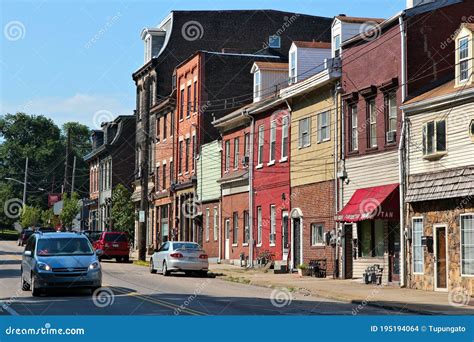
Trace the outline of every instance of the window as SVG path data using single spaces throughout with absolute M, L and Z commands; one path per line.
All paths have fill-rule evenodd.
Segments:
M 350 150 L 353 151 L 357 151 L 358 149 L 358 120 L 357 113 L 358 115 L 357 106 L 353 105 L 349 107 L 350 117 L 350 128 L 351 126 L 350 135 Z
M 336 57 L 336 58 L 340 56 L 340 48 L 341 40 L 340 35 L 336 35 L 334 38 L 334 57 Z
M 205 235 L 206 241 L 209 241 L 210 231 L 210 209 L 208 208 L 206 208 L 206 216 L 205 231 Z
M 386 106 L 387 120 L 386 131 L 389 132 L 396 132 L 397 128 L 397 103 L 396 94 L 397 93 L 393 92 L 386 97 Z M 389 137 L 390 136 L 386 135 L 386 142 L 388 143 L 395 142 L 393 138 L 392 140 L 394 141 L 389 141 Z
M 270 144 L 269 159 L 269 163 L 271 163 L 275 161 L 276 147 L 276 121 L 272 121 L 271 123 L 270 134 Z
M 261 165 L 263 162 L 263 156 L 264 138 L 264 125 L 260 125 L 262 126 L 259 126 L 258 143 L 258 165 Z
M 301 148 L 307 147 L 311 145 L 310 137 L 311 123 L 310 118 L 306 118 L 299 120 L 299 128 L 298 147 Z
M 311 245 L 314 246 L 320 245 L 324 245 L 324 227 L 322 224 L 318 224 L 312 223 L 311 226 Z
M 190 144 L 190 140 L 191 139 L 187 138 L 185 140 L 185 159 L 185 172 L 188 172 L 189 170 L 189 162 Z
M 276 35 L 271 35 L 273 36 L 269 36 L 269 47 L 272 48 L 279 49 L 281 46 L 281 41 L 280 36 Z
M 193 135 L 192 138 L 192 149 L 193 153 L 192 160 L 192 169 L 195 170 L 195 166 L 197 155 L 196 135 Z
M 412 231 L 412 235 L 413 243 L 412 241 L 413 251 L 413 265 L 415 273 L 423 273 L 424 263 L 424 252 L 422 244 L 423 228 L 423 218 L 413 218 Z
M 234 157 L 233 165 L 234 169 L 238 169 L 239 163 L 239 138 L 235 138 L 234 141 L 234 152 L 233 159 Z
M 156 120 L 156 141 L 159 142 L 160 140 L 160 117 L 157 117 Z
M 358 229 L 359 257 L 382 257 L 384 254 L 384 230 L 383 221 L 379 220 L 365 220 L 358 224 Z
M 244 136 L 244 155 L 248 157 L 250 154 L 250 135 L 249 133 L 245 133 Z
M 233 212 L 233 243 L 234 245 L 238 244 L 238 212 Z
M 159 189 L 159 183 L 160 185 L 159 178 L 160 173 L 159 170 L 160 172 L 160 168 L 158 165 L 156 168 L 155 181 L 157 189 Z
M 178 165 L 178 173 L 181 174 L 182 174 L 182 167 L 183 149 L 183 140 L 179 141 L 179 148 Z
M 244 211 L 244 229 L 243 242 L 244 244 L 248 244 L 249 242 L 249 237 L 250 239 L 249 232 L 249 213 L 248 211 Z
M 331 112 L 327 111 L 323 113 L 321 113 L 317 116 L 318 124 L 318 142 L 322 142 L 326 141 L 330 139 L 330 113 Z
M 164 141 L 167 137 L 167 115 L 166 113 L 163 117 L 163 131 L 162 133 L 163 139 Z
M 181 120 L 183 120 L 184 106 L 184 89 L 181 89 L 180 94 L 180 101 L 179 118 Z
M 257 245 L 261 245 L 262 243 L 262 223 L 263 225 L 262 218 L 262 209 L 261 207 L 257 207 Z
M 291 84 L 296 82 L 296 51 L 292 51 L 290 54 L 290 75 L 289 83 Z
M 195 112 L 197 112 L 197 102 L 198 104 L 197 97 L 198 97 L 197 90 L 197 81 L 194 81 L 194 89 L 193 94 L 194 92 L 193 110 Z
M 275 205 L 271 205 L 270 208 L 270 237 L 269 242 L 270 240 L 270 245 L 275 245 L 276 241 L 276 209 Z
M 469 76 L 469 66 L 468 68 L 469 60 L 469 41 L 468 37 L 466 37 L 459 40 L 459 77 L 461 82 L 464 81 L 468 80 Z
M 214 207 L 214 216 L 213 229 L 213 233 L 214 241 L 217 241 L 218 239 L 218 235 L 219 219 L 218 208 L 216 207 Z
M 466 214 L 460 216 L 461 236 L 461 275 L 474 275 L 474 214 Z
M 442 153 L 446 151 L 446 123 L 444 119 L 439 121 L 432 121 L 428 122 L 423 125 L 423 133 L 422 131 L 423 139 L 422 143 L 423 155 L 425 156 L 436 155 L 434 154 Z
M 226 140 L 228 141 L 225 141 L 225 171 L 229 171 L 230 165 L 230 140 Z
M 173 183 L 174 181 L 174 164 L 172 160 L 170 163 L 170 183 Z
M 186 117 L 189 118 L 190 116 L 191 108 L 192 104 L 191 99 L 191 86 L 190 84 L 187 88 L 187 96 Z
M 261 83 L 260 71 L 256 71 L 254 75 L 254 99 L 255 99 L 259 98 L 261 94 L 260 95 L 261 89 Z
M 285 160 L 288 156 L 288 145 L 289 125 L 289 118 L 290 117 L 286 116 L 282 118 L 282 127 L 281 154 L 281 160 Z
M 166 188 L 166 183 L 167 173 L 166 164 L 163 164 L 162 169 L 162 189 L 165 190 Z
M 171 111 L 170 114 L 170 136 L 173 136 L 174 132 L 174 111 Z
M 168 207 L 169 206 L 165 205 L 161 207 L 161 229 L 162 241 L 165 242 L 169 240 L 169 224 L 168 211 Z
M 373 99 L 367 102 L 367 108 L 368 112 L 367 113 L 369 125 L 367 133 L 368 135 L 368 148 L 377 147 L 377 126 L 376 119 L 377 115 L 376 110 L 375 99 Z

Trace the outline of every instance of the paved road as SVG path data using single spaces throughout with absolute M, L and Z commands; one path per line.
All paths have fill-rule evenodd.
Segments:
M 167 277 L 157 274 L 150 274 L 146 267 L 128 264 L 103 261 L 103 290 L 99 295 L 93 296 L 87 291 L 58 290 L 40 297 L 32 297 L 30 292 L 21 291 L 19 278 L 22 249 L 13 242 L 0 241 L 0 310 L 0 314 L 21 315 L 310 315 L 351 315 L 355 305 L 322 298 L 291 293 L 284 291 L 230 282 L 214 278 L 187 277 L 178 275 Z M 359 314 L 370 315 L 394 314 L 394 312 L 372 307 L 364 307 Z

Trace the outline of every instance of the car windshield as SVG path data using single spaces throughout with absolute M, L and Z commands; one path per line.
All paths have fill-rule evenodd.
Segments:
M 127 238 L 125 234 L 106 234 L 105 237 L 105 241 L 108 242 L 127 242 Z
M 192 243 L 174 243 L 173 245 L 175 250 L 182 249 L 200 250 L 200 246 L 198 244 Z
M 91 246 L 89 240 L 85 238 L 48 238 L 44 239 L 39 239 L 37 246 L 37 256 L 53 256 L 76 255 L 92 255 L 93 251 Z

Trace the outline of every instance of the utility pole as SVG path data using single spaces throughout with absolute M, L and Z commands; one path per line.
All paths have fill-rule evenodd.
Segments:
M 24 178 L 23 191 L 23 207 L 27 206 L 26 205 L 26 201 L 27 183 L 28 167 L 28 163 L 29 159 L 30 158 L 26 157 L 25 166 Z
M 72 196 L 74 191 L 75 179 L 76 163 L 76 156 L 74 156 L 73 163 L 72 177 L 71 188 L 71 198 Z
M 141 194 L 140 207 L 138 231 L 138 256 L 139 260 L 146 261 L 146 247 L 148 203 L 148 187 L 149 159 L 148 161 L 149 153 L 149 145 L 150 141 L 149 136 L 149 116 L 150 98 L 149 87 L 150 81 L 148 78 L 144 80 L 143 86 L 145 98 L 143 102 L 145 105 L 139 108 L 142 119 L 142 129 L 141 144 L 142 146 L 141 151 L 143 158 L 140 166 L 141 170 Z
M 67 192 L 68 176 L 68 175 L 69 155 L 71 147 L 71 135 L 70 128 L 68 128 L 67 135 L 66 155 L 65 158 L 65 166 L 64 179 L 63 192 Z

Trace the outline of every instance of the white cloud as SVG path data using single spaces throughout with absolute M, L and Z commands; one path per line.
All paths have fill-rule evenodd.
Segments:
M 96 128 L 94 121 L 97 116 L 96 112 L 107 112 L 112 113 L 113 117 L 120 115 L 129 115 L 133 113 L 133 108 L 121 98 L 110 96 L 102 96 L 83 94 L 79 93 L 67 98 L 49 97 L 51 98 L 35 98 L 23 103 L 13 104 L 0 103 L 0 114 L 23 112 L 28 114 L 43 115 L 54 120 L 56 124 L 61 125 L 66 122 L 71 121 L 77 121 L 86 125 L 92 128 Z

